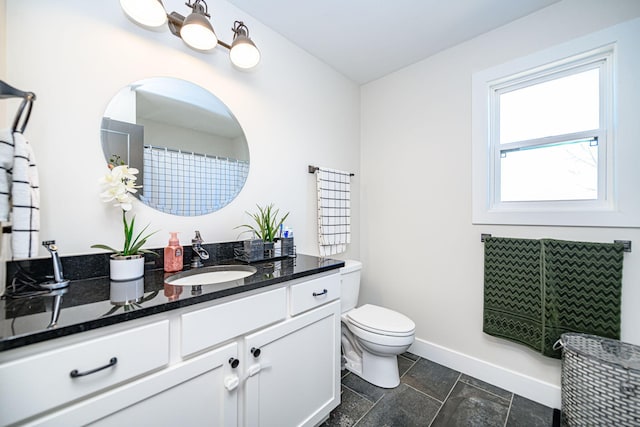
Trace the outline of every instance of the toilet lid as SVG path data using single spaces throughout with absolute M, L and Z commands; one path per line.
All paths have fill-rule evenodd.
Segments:
M 376 333 L 386 335 L 405 336 L 414 333 L 415 329 L 415 323 L 410 319 L 402 314 L 386 308 L 368 304 L 347 312 L 347 317 L 352 324 L 363 329 Z

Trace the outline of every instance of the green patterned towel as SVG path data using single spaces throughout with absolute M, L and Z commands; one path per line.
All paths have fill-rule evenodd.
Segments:
M 541 266 L 541 244 L 540 240 L 504 238 L 486 238 L 484 245 L 484 310 L 483 331 L 489 334 L 519 342 L 539 351 L 542 346 L 542 307 L 541 298 L 542 292 L 540 276 Z
M 559 358 L 561 353 L 551 348 L 563 332 L 575 332 L 596 335 L 614 339 L 620 339 L 620 314 L 623 256 L 623 245 L 615 243 L 594 243 L 565 241 L 545 239 L 542 245 L 542 273 L 544 296 L 543 345 L 543 355 Z
M 487 238 L 485 242 L 484 301 L 483 330 L 489 334 L 522 343 L 548 356 L 559 358 L 561 353 L 551 348 L 562 332 L 581 332 L 619 339 L 621 281 L 623 254 L 622 245 L 563 241 L 546 239 L 542 240 L 506 238 Z

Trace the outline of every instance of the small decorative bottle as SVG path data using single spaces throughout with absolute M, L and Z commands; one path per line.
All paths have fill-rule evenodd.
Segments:
M 177 232 L 170 232 L 170 238 L 167 246 L 164 250 L 164 272 L 175 272 L 179 271 L 183 269 L 183 247 L 181 246 L 177 237 Z

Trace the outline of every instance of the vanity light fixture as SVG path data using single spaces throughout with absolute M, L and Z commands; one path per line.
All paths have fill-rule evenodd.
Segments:
M 209 20 L 210 16 L 207 4 L 202 0 L 196 0 L 192 5 L 191 2 L 185 4 L 192 8 L 192 12 L 185 18 L 175 12 L 169 13 L 169 27 L 172 33 L 181 38 L 186 44 L 195 49 L 205 51 L 213 49 L 218 43 L 218 39 Z
M 238 67 L 247 69 L 256 66 L 260 59 L 260 52 L 249 37 L 249 31 L 242 21 L 235 21 L 232 30 L 234 32 L 234 36 L 230 51 L 230 59 Z
M 176 12 L 167 13 L 161 0 L 119 0 L 123 11 L 135 22 L 146 28 L 153 29 L 161 27 L 167 23 L 172 34 L 182 39 L 187 45 L 196 50 L 207 51 L 215 48 L 218 44 L 229 50 L 231 63 L 240 68 L 248 69 L 257 65 L 260 60 L 260 52 L 250 38 L 247 26 L 241 21 L 235 21 L 232 30 L 234 34 L 231 46 L 218 39 L 211 24 L 207 3 L 203 0 L 189 0 L 184 4 L 191 8 L 191 13 L 186 17 Z

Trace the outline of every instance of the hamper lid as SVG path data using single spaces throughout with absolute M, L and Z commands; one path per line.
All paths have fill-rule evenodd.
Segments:
M 640 370 L 640 347 L 632 344 L 609 338 L 593 335 L 578 333 L 562 333 L 560 341 L 562 346 L 563 352 L 570 351 L 580 354 L 584 356 L 598 359 L 604 362 L 620 365 L 628 369 Z

